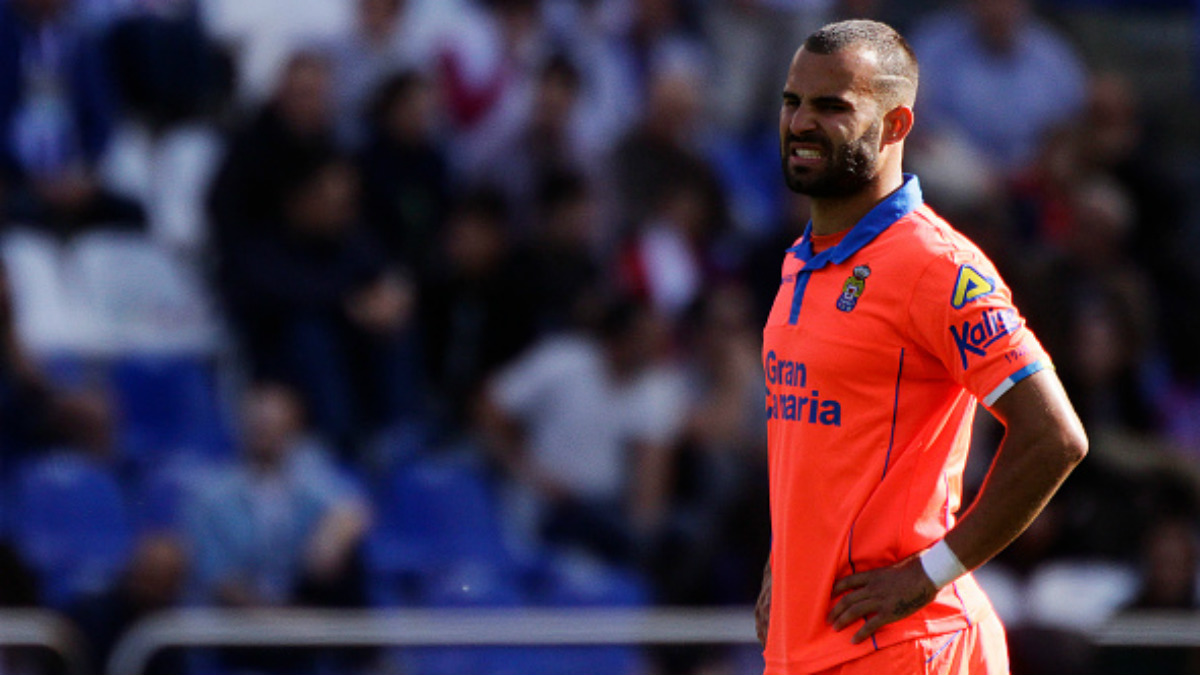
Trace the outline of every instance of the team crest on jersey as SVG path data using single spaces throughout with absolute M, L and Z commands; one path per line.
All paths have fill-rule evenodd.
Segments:
M 964 264 L 960 266 L 952 297 L 952 305 L 954 309 L 960 309 L 965 305 L 992 294 L 998 288 L 995 280 L 982 274 L 972 266 Z
M 865 282 L 871 273 L 869 266 L 865 265 L 855 266 L 852 274 L 845 282 L 841 293 L 836 303 L 837 308 L 844 312 L 851 312 L 856 306 L 858 301 L 865 289 Z

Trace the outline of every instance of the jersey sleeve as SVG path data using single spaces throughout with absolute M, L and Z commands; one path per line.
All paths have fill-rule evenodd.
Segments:
M 1049 357 L 1013 303 L 1011 293 L 989 260 L 978 251 L 959 251 L 939 256 L 928 265 L 916 284 L 910 305 L 910 318 L 915 340 L 930 351 L 945 367 L 953 379 L 989 407 L 1019 381 L 1043 369 L 1052 367 Z

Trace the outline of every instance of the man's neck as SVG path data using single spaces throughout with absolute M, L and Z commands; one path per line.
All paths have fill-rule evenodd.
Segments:
M 832 235 L 850 229 L 877 205 L 903 185 L 903 176 L 900 171 L 880 175 L 878 179 L 856 194 L 845 198 L 815 198 L 811 200 L 811 218 L 813 226 L 812 232 L 816 235 Z

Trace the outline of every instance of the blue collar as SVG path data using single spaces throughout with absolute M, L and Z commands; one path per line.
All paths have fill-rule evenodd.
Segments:
M 812 235 L 812 221 L 808 223 L 799 243 L 787 250 L 805 263 L 804 272 L 820 269 L 829 263 L 842 264 L 894 223 L 918 208 L 924 202 L 918 178 L 912 174 L 905 174 L 902 186 L 879 203 L 858 222 L 837 245 L 814 255 L 811 239 Z

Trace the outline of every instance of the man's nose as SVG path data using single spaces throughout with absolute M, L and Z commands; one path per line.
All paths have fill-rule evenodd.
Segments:
M 789 120 L 788 129 L 791 134 L 795 135 L 815 129 L 815 117 L 805 107 L 801 106 L 794 111 Z

